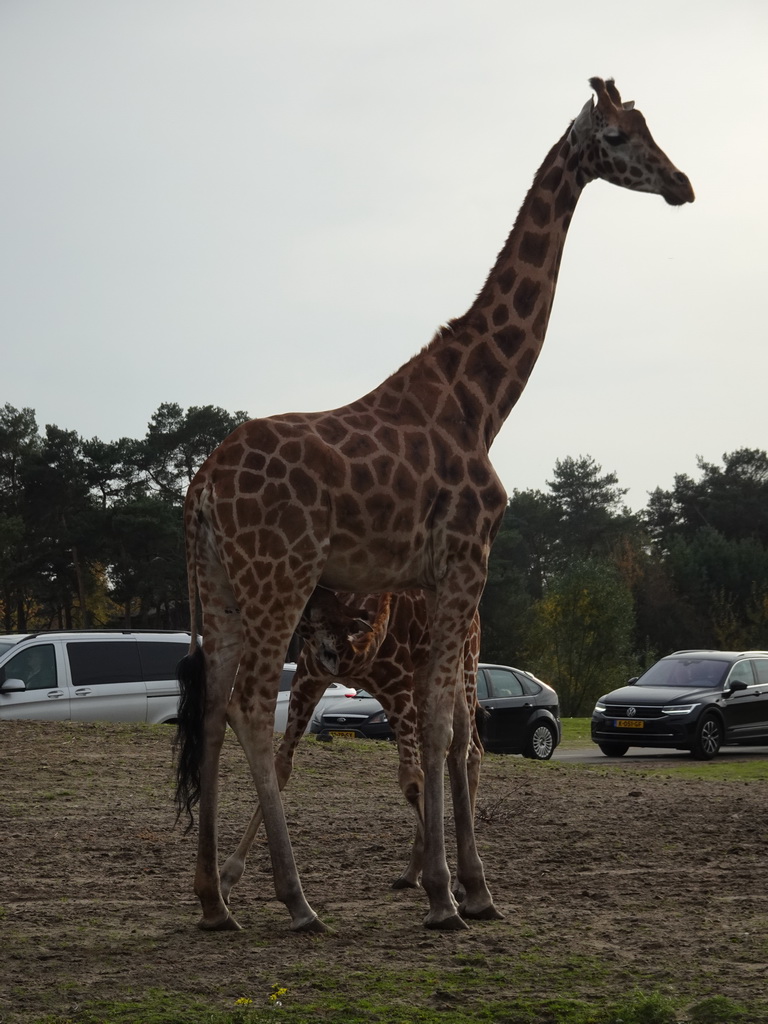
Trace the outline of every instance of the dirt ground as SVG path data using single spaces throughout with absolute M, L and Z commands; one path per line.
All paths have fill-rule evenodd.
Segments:
M 488 881 L 505 921 L 473 924 L 467 932 L 443 934 L 423 930 L 424 892 L 389 889 L 406 860 L 412 824 L 396 785 L 396 757 L 392 745 L 369 743 L 302 744 L 285 801 L 299 869 L 309 901 L 334 932 L 317 938 L 290 933 L 287 911 L 274 899 L 265 845 L 259 840 L 231 905 L 243 932 L 211 935 L 195 928 L 199 908 L 192 891 L 196 836 L 174 826 L 171 729 L 67 723 L 1 722 L 0 727 L 0 845 L 3 851 L 0 908 L 0 1022 L 28 1022 L 47 1012 L 76 1017 L 79 1004 L 129 996 L 154 988 L 199 995 L 224 1008 L 243 996 L 258 998 L 276 984 L 289 987 L 294 1005 L 313 996 L 332 964 L 335 983 L 361 987 L 378 972 L 435 975 L 424 1005 L 457 998 L 442 991 L 439 979 L 473 962 L 493 966 L 493 998 L 558 990 L 565 971 L 572 974 L 571 996 L 589 999 L 657 988 L 694 1000 L 715 994 L 762 1004 L 768 994 L 768 783 L 676 779 L 663 770 L 652 774 L 618 764 L 594 769 L 563 763 L 532 763 L 517 757 L 487 756 L 483 770 L 477 832 Z M 253 796 L 241 751 L 230 735 L 223 756 L 221 850 L 228 853 L 249 816 Z

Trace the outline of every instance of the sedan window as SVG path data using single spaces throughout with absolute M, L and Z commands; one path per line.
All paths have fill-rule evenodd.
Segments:
M 529 695 L 536 695 L 542 692 L 542 687 L 535 681 L 525 676 L 519 676 L 520 681 L 524 692 Z
M 500 698 L 522 696 L 524 692 L 520 680 L 511 671 L 499 668 L 485 669 L 486 674 L 489 678 L 491 688 L 494 697 Z

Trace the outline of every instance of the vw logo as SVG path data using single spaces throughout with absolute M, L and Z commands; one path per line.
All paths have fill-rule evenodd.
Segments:
M 637 712 L 636 707 L 632 706 L 627 708 L 627 712 L 626 712 L 628 717 L 633 717 L 635 716 Z

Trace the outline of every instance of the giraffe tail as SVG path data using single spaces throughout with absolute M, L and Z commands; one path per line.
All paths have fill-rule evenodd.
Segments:
M 178 708 L 176 736 L 174 742 L 174 749 L 177 755 L 175 800 L 177 811 L 176 822 L 185 811 L 189 819 L 185 833 L 190 831 L 194 822 L 192 809 L 199 802 L 201 786 L 200 769 L 204 748 L 204 733 L 203 729 L 206 700 L 206 681 L 205 658 L 200 646 L 182 659 L 178 666 L 177 671 L 181 694 Z

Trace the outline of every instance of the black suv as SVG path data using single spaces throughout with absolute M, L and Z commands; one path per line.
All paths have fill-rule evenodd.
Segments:
M 607 756 L 620 757 L 632 746 L 689 750 L 696 759 L 710 760 L 724 744 L 768 744 L 768 651 L 751 651 L 739 653 L 709 650 L 678 651 L 662 659 L 638 678 L 631 679 L 628 685 L 607 694 L 597 701 L 591 721 L 591 738 Z

